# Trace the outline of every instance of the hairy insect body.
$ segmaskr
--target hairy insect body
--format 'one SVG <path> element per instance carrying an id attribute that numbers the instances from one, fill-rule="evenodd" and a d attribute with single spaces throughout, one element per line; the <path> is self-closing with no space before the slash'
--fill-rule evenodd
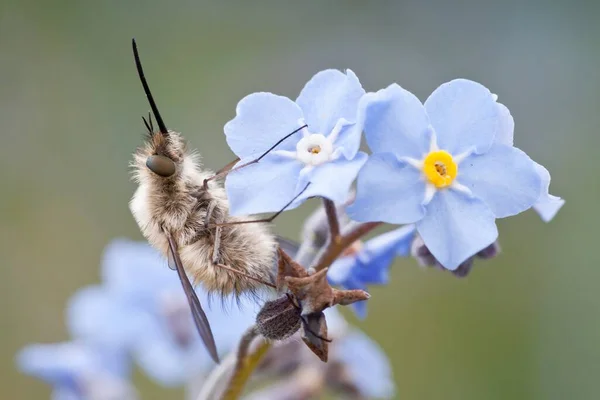
<path id="1" fill-rule="evenodd" d="M 211 181 L 207 189 L 204 188 L 204 180 L 214 175 L 211 171 L 202 170 L 197 155 L 188 151 L 181 135 L 170 130 L 167 136 L 162 132 L 150 133 L 145 144 L 136 151 L 133 163 L 134 179 L 140 184 L 130 203 L 130 208 L 143 234 L 149 242 L 167 256 L 169 252 L 169 245 L 164 232 L 169 232 L 177 244 L 180 256 L 186 271 L 196 284 L 201 284 L 210 292 L 215 292 L 225 295 L 233 293 L 239 295 L 244 292 L 255 292 L 262 286 L 258 282 L 217 266 L 223 265 L 263 281 L 274 282 L 274 266 L 276 241 L 263 224 L 246 224 L 215 227 L 215 224 L 235 222 L 242 219 L 229 216 L 226 195 L 222 186 Z M 166 177 L 153 172 L 148 164 L 152 156 L 164 156 L 174 162 L 176 172 Z"/>

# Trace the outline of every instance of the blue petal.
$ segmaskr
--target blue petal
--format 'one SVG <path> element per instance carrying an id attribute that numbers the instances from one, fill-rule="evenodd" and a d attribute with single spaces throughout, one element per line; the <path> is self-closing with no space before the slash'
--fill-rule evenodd
<path id="1" fill-rule="evenodd" d="M 169 269 L 165 258 L 156 250 L 146 243 L 133 241 L 126 239 L 115 239 L 107 246 L 104 252 L 102 264 L 102 276 L 106 287 L 112 295 L 116 296 L 125 301 L 148 309 L 152 308 L 158 291 L 168 288 L 181 290 L 179 281 L 176 272 Z"/>
<path id="2" fill-rule="evenodd" d="M 359 331 L 353 331 L 337 341 L 334 350 L 336 359 L 340 359 L 346 367 L 354 384 L 358 387 L 362 395 L 367 398 L 393 398 L 395 389 L 390 362 L 385 353 L 376 343 L 363 333 Z"/>
<path id="3" fill-rule="evenodd" d="M 242 335 L 250 326 L 254 324 L 256 316 L 260 310 L 261 306 L 255 298 L 249 297 L 236 298 L 234 295 L 226 296 L 219 300 L 220 304 L 211 305 L 209 296 L 204 292 L 198 293 L 201 303 L 207 306 L 205 311 L 213 329 L 216 338 L 219 353 L 224 355 L 237 346 Z"/>
<path id="4" fill-rule="evenodd" d="M 475 152 L 479 154 L 486 152 L 492 144 L 499 127 L 498 108 L 489 90 L 480 84 L 464 79 L 457 79 L 443 84 L 434 91 L 425 102 L 425 107 L 430 120 L 437 135 L 437 142 L 440 148 L 445 150 L 454 155 L 459 154 L 474 148 Z"/>
<path id="5" fill-rule="evenodd" d="M 364 276 L 370 273 L 378 275 L 382 275 L 375 269 L 381 265 L 373 265 L 372 268 L 360 264 L 357 257 L 353 256 L 349 256 L 338 259 L 334 263 L 329 269 L 327 275 L 330 284 L 343 287 L 345 289 L 358 289 L 367 290 L 366 284 L 371 282 L 369 276 Z M 367 301 L 359 301 L 351 305 L 354 312 L 360 319 L 364 319 L 367 314 Z M 379 280 L 379 276 L 374 277 Z"/>
<path id="6" fill-rule="evenodd" d="M 416 230 L 412 224 L 380 235 L 366 242 L 364 246 L 357 254 L 340 258 L 329 268 L 327 276 L 331 284 L 341 286 L 346 289 L 366 289 L 368 285 L 374 284 L 379 285 L 386 284 L 389 280 L 389 268 L 395 256 L 399 254 L 408 254 L 410 246 Z M 358 317 L 362 319 L 366 317 L 367 302 L 359 302 L 352 305 Z"/>
<path id="7" fill-rule="evenodd" d="M 337 307 L 331 307 L 324 310 L 324 312 L 327 322 L 328 330 L 328 334 L 332 337 L 339 337 L 343 335 L 348 331 L 349 325 Z"/>
<path id="8" fill-rule="evenodd" d="M 350 160 L 354 158 L 359 150 L 362 137 L 362 127 L 354 123 L 349 123 L 343 120 L 339 120 L 340 132 L 337 138 L 333 143 L 334 149 L 341 149 L 343 155 L 346 159 Z"/>
<path id="9" fill-rule="evenodd" d="M 17 366 L 23 373 L 37 377 L 52 385 L 75 388 L 79 380 L 86 377 L 102 374 L 106 374 L 118 377 L 123 377 L 129 373 L 129 365 L 124 354 L 105 348 L 99 348 L 91 347 L 79 342 L 62 342 L 64 343 L 41 344 L 35 344 L 27 346 L 18 353 L 16 358 Z"/>
<path id="10" fill-rule="evenodd" d="M 92 286 L 80 290 L 71 298 L 67 307 L 67 325 L 71 334 L 76 338 L 85 340 L 86 342 L 111 348 L 127 350 L 137 339 L 137 333 L 143 332 L 148 323 L 148 314 L 133 308 L 128 303 L 117 301 L 116 297 L 111 295 L 101 286 Z"/>
<path id="11" fill-rule="evenodd" d="M 236 117 L 225 125 L 224 130 L 227 142 L 232 151 L 240 158 L 255 158 L 270 148 L 283 138 L 301 126 L 298 121 L 303 117 L 302 111 L 298 105 L 288 98 L 270 93 L 261 92 L 248 95 L 239 102 L 236 109 Z M 303 135 L 299 132 L 277 146 L 281 150 L 294 150 L 296 144 Z"/>
<path id="12" fill-rule="evenodd" d="M 357 221 L 379 221 L 400 224 L 416 222 L 425 215 L 425 209 L 422 204 L 425 196 L 425 183 L 422 179 L 421 172 L 410 166 L 398 161 L 392 154 L 379 154 L 371 156 L 358 175 L 356 200 L 347 208 L 348 216 Z"/>
<path id="13" fill-rule="evenodd" d="M 342 157 L 337 160 L 317 166 L 308 174 L 300 179 L 296 188 L 296 193 L 303 189 L 309 181 L 310 184 L 304 193 L 295 201 L 293 206 L 295 207 L 310 197 L 320 196 L 331 200 L 339 204 L 343 203 L 347 200 L 351 185 L 356 178 L 361 168 L 367 160 L 368 156 L 364 152 L 359 152 L 354 159 L 349 161 Z"/>
<path id="14" fill-rule="evenodd" d="M 535 163 L 521 150 L 505 145 L 495 145 L 486 153 L 482 155 L 472 155 L 459 164 L 458 181 L 469 188 L 478 197 L 487 203 L 497 218 L 501 218 L 518 214 L 530 208 L 540 196 L 540 178 L 535 168 Z"/>
<path id="15" fill-rule="evenodd" d="M 359 301 L 354 303 L 353 304 L 352 302 L 351 307 L 355 314 L 360 320 L 364 320 L 367 316 L 367 301 Z"/>
<path id="16" fill-rule="evenodd" d="M 548 222 L 551 221 L 564 204 L 565 200 L 559 197 L 548 194 L 544 196 L 534 204 L 533 208 L 539 215 L 544 222 Z"/>
<path id="17" fill-rule="evenodd" d="M 484 202 L 475 197 L 471 197 L 461 192 L 449 189 L 438 191 L 427 207 L 427 215 L 417 223 L 417 229 L 427 247 L 433 255 L 446 269 L 454 270 L 464 261 L 468 258 L 495 241 L 498 235 L 494 214 Z"/>
<path id="18" fill-rule="evenodd" d="M 351 122 L 356 122 L 359 101 L 365 92 L 355 74 L 348 69 L 345 74 L 338 70 L 331 69 L 318 72 L 305 86 L 296 100 L 303 112 L 306 123 L 310 131 L 314 133 L 329 134 L 341 118 Z M 356 152 L 360 143 L 356 143 Z"/>
<path id="19" fill-rule="evenodd" d="M 375 153 L 392 153 L 399 157 L 408 157 L 419 159 L 429 150 L 431 133 L 430 124 L 425 109 L 416 96 L 396 84 L 393 84 L 375 93 L 367 93 L 361 101 L 358 126 L 364 126 L 365 136 L 370 149 Z"/>
<path id="20" fill-rule="evenodd" d="M 201 342 L 194 340 L 189 346 L 178 346 L 176 342 L 172 340 L 168 332 L 161 329 L 156 329 L 139 338 L 138 346 L 134 350 L 133 354 L 137 363 L 140 367 L 147 375 L 158 383 L 164 386 L 171 387 L 178 386 L 190 380 L 190 379 L 207 370 L 214 364 L 208 355 Z"/>
<path id="21" fill-rule="evenodd" d="M 355 256 L 348 256 L 346 257 L 338 258 L 332 265 L 328 270 L 327 275 L 328 280 L 331 284 L 336 285 L 344 285 L 348 280 L 352 278 L 352 272 L 355 267 L 357 262 Z M 359 282 L 355 282 L 354 288 L 359 288 L 364 289 L 364 287 L 357 287 L 360 286 Z"/>
<path id="22" fill-rule="evenodd" d="M 299 177 L 303 164 L 298 161 L 281 157 L 277 155 L 268 155 L 256 164 L 237 170 L 227 176 L 225 186 L 227 193 L 231 215 L 244 215 L 279 211 L 295 196 Z M 241 164 L 250 160 L 241 160 Z M 292 204 L 288 209 L 294 208 Z"/>
<path id="23" fill-rule="evenodd" d="M 498 110 L 499 126 L 494 142 L 497 144 L 502 144 L 506 145 L 513 146 L 514 128 L 514 120 L 507 107 L 501 103 L 497 103 Z"/>
<path id="24" fill-rule="evenodd" d="M 549 194 L 550 175 L 546 168 L 545 168 L 539 164 L 535 163 L 535 167 L 541 181 L 541 193 L 540 197 L 534 205 L 533 207 L 540 216 L 544 222 L 548 222 L 553 219 L 556 214 L 564 204 L 565 202 L 562 198 Z"/>
<path id="25" fill-rule="evenodd" d="M 375 259 L 374 255 L 387 253 L 392 250 L 396 256 L 408 256 L 410 252 L 410 247 L 415 235 L 416 229 L 414 225 L 408 225 L 380 235 L 366 242 L 363 251 L 369 255 L 369 259 Z"/>
<path id="26" fill-rule="evenodd" d="M 78 393 L 77 389 L 69 388 L 65 387 L 61 387 L 53 390 L 51 396 L 51 400 L 87 400 L 81 393 Z"/>
<path id="27" fill-rule="evenodd" d="M 144 332 L 140 332 L 134 351 L 135 359 L 143 370 L 156 381 L 165 386 L 175 386 L 183 383 L 212 367 L 213 363 L 202 343 L 197 336 L 191 317 L 189 321 L 188 331 L 192 336 L 192 340 L 186 345 L 179 343 L 164 319 L 157 315 L 152 326 L 148 327 Z M 243 333 L 254 323 L 257 312 L 257 304 L 249 299 L 240 299 L 240 303 L 234 305 L 227 310 L 222 307 L 226 304 L 233 304 L 237 299 L 231 295 L 222 299 L 221 306 L 212 305 L 206 292 L 201 290 L 197 290 L 200 301 L 203 305 L 216 340 L 219 354 L 223 357 L 237 345 Z"/>

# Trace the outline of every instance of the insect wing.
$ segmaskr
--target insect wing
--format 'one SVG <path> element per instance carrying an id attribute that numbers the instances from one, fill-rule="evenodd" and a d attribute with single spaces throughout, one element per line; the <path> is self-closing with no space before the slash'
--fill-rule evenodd
<path id="1" fill-rule="evenodd" d="M 219 359 L 213 334 L 208 320 L 204 312 L 197 296 L 186 274 L 182 263 L 178 253 L 176 243 L 168 233 L 167 237 L 169 244 L 169 266 L 173 265 L 177 272 L 189 304 L 196 327 L 201 338 L 212 359 L 219 364 Z"/>
<path id="2" fill-rule="evenodd" d="M 173 251 L 172 253 L 170 242 L 169 244 L 170 250 L 168 253 L 168 258 L 167 256 L 169 270 L 170 269 L 174 271 L 177 271 L 177 266 L 175 260 L 173 256 Z"/>

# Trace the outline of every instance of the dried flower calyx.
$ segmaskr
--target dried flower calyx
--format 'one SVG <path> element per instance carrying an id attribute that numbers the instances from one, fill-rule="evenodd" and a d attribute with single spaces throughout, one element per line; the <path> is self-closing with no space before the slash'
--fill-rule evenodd
<path id="1" fill-rule="evenodd" d="M 339 290 L 331 287 L 327 280 L 327 268 L 318 272 L 308 271 L 296 262 L 280 248 L 279 253 L 279 267 L 277 281 L 277 289 L 285 293 L 282 297 L 266 303 L 257 316 L 256 326 L 261 335 L 268 339 L 275 340 L 282 340 L 288 338 L 300 329 L 302 340 L 322 361 L 326 362 L 328 357 L 327 323 L 323 311 L 327 308 L 338 304 L 347 305 L 363 300 L 367 300 L 370 296 L 367 292 L 360 290 Z"/>

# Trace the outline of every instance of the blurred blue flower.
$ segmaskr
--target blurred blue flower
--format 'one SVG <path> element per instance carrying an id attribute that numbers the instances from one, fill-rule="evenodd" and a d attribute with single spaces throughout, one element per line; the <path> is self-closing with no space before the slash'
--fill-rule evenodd
<path id="1" fill-rule="evenodd" d="M 334 347 L 334 358 L 342 362 L 345 366 L 351 380 L 365 398 L 378 398 L 387 399 L 394 397 L 395 387 L 391 365 L 385 353 L 376 342 L 371 339 L 365 334 L 358 330 L 352 330 L 338 340 Z"/>
<path id="2" fill-rule="evenodd" d="M 106 286 L 95 285 L 79 289 L 70 299 L 66 308 L 66 324 L 71 335 L 75 338 L 97 346 L 128 352 L 137 342 L 137 334 L 145 328 L 149 322 L 150 315 L 146 312 L 141 312 L 129 303 L 123 301 L 109 291 Z"/>
<path id="3" fill-rule="evenodd" d="M 553 219 L 556 214 L 565 202 L 562 198 L 549 194 L 550 175 L 546 168 L 539 164 L 535 163 L 536 170 L 541 180 L 541 191 L 540 196 L 537 201 L 533 206 L 534 210 L 539 214 L 543 221 L 548 222 Z M 495 143 L 513 146 L 514 134 L 514 121 L 507 107 L 500 103 L 497 103 L 500 120 L 499 128 L 495 139 Z M 492 96 L 495 101 L 499 98 L 494 93 Z"/>
<path id="4" fill-rule="evenodd" d="M 148 375 L 162 385 L 171 386 L 182 384 L 213 367 L 213 362 L 207 353 L 195 329 L 188 304 L 176 272 L 169 269 L 166 261 L 155 249 L 144 243 L 120 239 L 112 242 L 106 249 L 102 266 L 104 286 L 87 288 L 75 295 L 68 309 L 68 323 L 76 336 L 91 342 L 127 348 L 140 366 Z M 234 347 L 244 331 L 253 323 L 258 309 L 254 301 L 242 299 L 238 306 L 234 298 L 226 298 L 217 306 L 211 307 L 210 300 L 205 292 L 199 288 L 197 293 L 213 329 L 219 351 L 222 355 Z M 228 310 L 223 309 L 229 304 Z"/>
<path id="5" fill-rule="evenodd" d="M 393 259 L 397 256 L 404 257 L 410 255 L 411 244 L 415 236 L 415 225 L 409 225 L 380 235 L 368 241 L 354 254 L 340 258 L 331 266 L 328 272 L 328 279 L 331 284 L 341 286 L 346 289 L 359 289 L 366 290 L 368 285 L 372 284 L 379 285 L 386 284 L 389 279 L 388 272 Z M 352 304 L 353 309 L 360 318 L 366 318 L 367 301 L 363 301 Z"/>
<path id="6" fill-rule="evenodd" d="M 108 348 L 93 347 L 81 342 L 64 342 L 66 343 L 43 344 L 36 344 L 30 345 L 21 350 L 17 356 L 17 365 L 22 372 L 36 377 L 45 381 L 54 387 L 52 398 L 56 400 L 128 400 L 138 398 L 135 390 L 128 381 L 129 367 L 129 361 L 124 353 L 115 352 Z"/>
<path id="7" fill-rule="evenodd" d="M 296 207 L 309 197 L 320 196 L 340 203 L 346 200 L 350 186 L 367 158 L 365 153 L 359 152 L 361 129 L 355 125 L 358 103 L 365 92 L 355 74 L 349 69 L 345 74 L 337 70 L 326 70 L 318 73 L 306 84 L 296 101 L 270 93 L 256 93 L 248 95 L 238 103 L 235 118 L 227 123 L 224 129 L 229 146 L 241 160 L 239 166 L 256 158 L 287 135 L 306 124 L 306 127 L 285 140 L 259 162 L 229 174 L 226 180 L 226 187 L 232 215 L 251 214 L 280 210 L 310 183 L 308 187 L 288 209 Z"/>
<path id="8" fill-rule="evenodd" d="M 359 221 L 381 221 L 400 224 L 415 223 L 418 232 L 433 255 L 447 269 L 454 270 L 465 260 L 495 241 L 498 234 L 494 219 L 515 215 L 531 207 L 540 197 L 542 183 L 534 163 L 524 152 L 507 144 L 494 142 L 502 126 L 501 109 L 488 89 L 476 82 L 460 79 L 443 84 L 434 91 L 423 105 L 414 95 L 395 84 L 377 92 L 365 95 L 359 108 L 359 126 L 363 121 L 367 142 L 373 153 L 358 175 L 357 196 L 355 202 L 347 208 L 350 217 Z"/>
<path id="9" fill-rule="evenodd" d="M 325 310 L 328 329 L 328 337 L 332 339 L 328 363 L 322 363 L 300 340 L 291 340 L 275 343 L 261 366 L 258 378 L 268 378 L 272 384 L 264 386 L 259 383 L 261 389 L 245 397 L 244 400 L 259 400 L 301 399 L 331 397 L 323 394 L 327 393 L 336 398 L 393 398 L 395 389 L 390 362 L 381 348 L 364 333 L 350 326 L 336 307 Z M 278 377 L 273 384 L 273 377 Z"/>

